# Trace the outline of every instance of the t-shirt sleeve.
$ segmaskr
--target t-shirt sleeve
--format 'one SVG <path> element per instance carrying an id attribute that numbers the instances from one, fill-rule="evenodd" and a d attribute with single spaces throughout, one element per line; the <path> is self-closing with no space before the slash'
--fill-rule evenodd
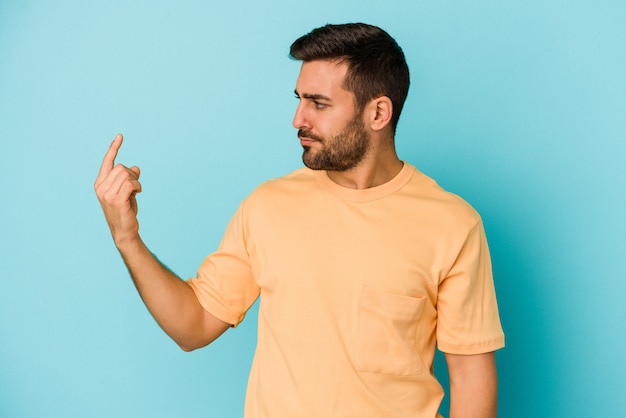
<path id="1" fill-rule="evenodd" d="M 437 323 L 437 344 L 441 351 L 452 354 L 478 354 L 492 351 L 504 347 L 504 337 L 499 316 L 494 286 L 490 256 L 482 222 L 478 223 L 469 233 L 448 273 L 439 284 L 437 307 L 438 316 Z"/>
<path id="2" fill-rule="evenodd" d="M 246 312 L 258 297 L 260 290 L 254 279 L 246 246 L 246 232 L 243 202 L 230 221 L 217 251 L 207 256 L 198 269 L 197 276 L 186 281 L 194 291 L 203 308 L 218 318 L 234 326 L 238 325 L 244 318 Z"/>

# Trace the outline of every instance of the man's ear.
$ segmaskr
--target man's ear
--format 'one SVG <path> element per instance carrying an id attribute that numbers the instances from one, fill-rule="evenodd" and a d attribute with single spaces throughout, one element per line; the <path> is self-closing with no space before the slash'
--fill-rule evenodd
<path id="1" fill-rule="evenodd" d="M 369 119 L 367 122 L 372 130 L 377 131 L 381 130 L 390 124 L 393 112 L 393 105 L 388 96 L 381 96 L 374 99 L 368 104 L 368 111 Z"/>

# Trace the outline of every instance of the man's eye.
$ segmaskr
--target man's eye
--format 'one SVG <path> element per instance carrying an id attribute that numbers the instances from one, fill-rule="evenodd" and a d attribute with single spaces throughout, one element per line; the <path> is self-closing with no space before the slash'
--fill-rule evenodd
<path id="1" fill-rule="evenodd" d="M 314 101 L 314 104 L 317 109 L 323 109 L 327 107 L 327 104 L 321 103 L 317 101 Z"/>

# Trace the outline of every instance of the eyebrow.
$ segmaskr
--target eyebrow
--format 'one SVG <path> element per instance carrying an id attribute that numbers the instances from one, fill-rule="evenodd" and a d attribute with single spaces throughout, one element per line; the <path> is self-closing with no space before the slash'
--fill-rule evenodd
<path id="1" fill-rule="evenodd" d="M 304 93 L 301 95 L 296 91 L 298 90 L 294 90 L 296 97 L 300 98 L 300 97 L 311 100 L 322 100 L 331 101 L 330 97 L 319 94 L 314 94 Z"/>

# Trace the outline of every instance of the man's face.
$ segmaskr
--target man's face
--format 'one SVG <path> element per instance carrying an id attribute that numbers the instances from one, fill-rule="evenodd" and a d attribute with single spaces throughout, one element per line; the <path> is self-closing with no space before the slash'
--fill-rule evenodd
<path id="1" fill-rule="evenodd" d="M 304 149 L 302 158 L 305 165 L 313 170 L 345 171 L 357 166 L 366 156 L 370 148 L 370 137 L 364 126 L 362 115 L 356 108 L 354 94 L 342 88 L 348 65 L 322 60 L 303 63 L 296 85 L 296 95 L 300 100 L 292 125 L 298 129 L 298 136 Z"/>

